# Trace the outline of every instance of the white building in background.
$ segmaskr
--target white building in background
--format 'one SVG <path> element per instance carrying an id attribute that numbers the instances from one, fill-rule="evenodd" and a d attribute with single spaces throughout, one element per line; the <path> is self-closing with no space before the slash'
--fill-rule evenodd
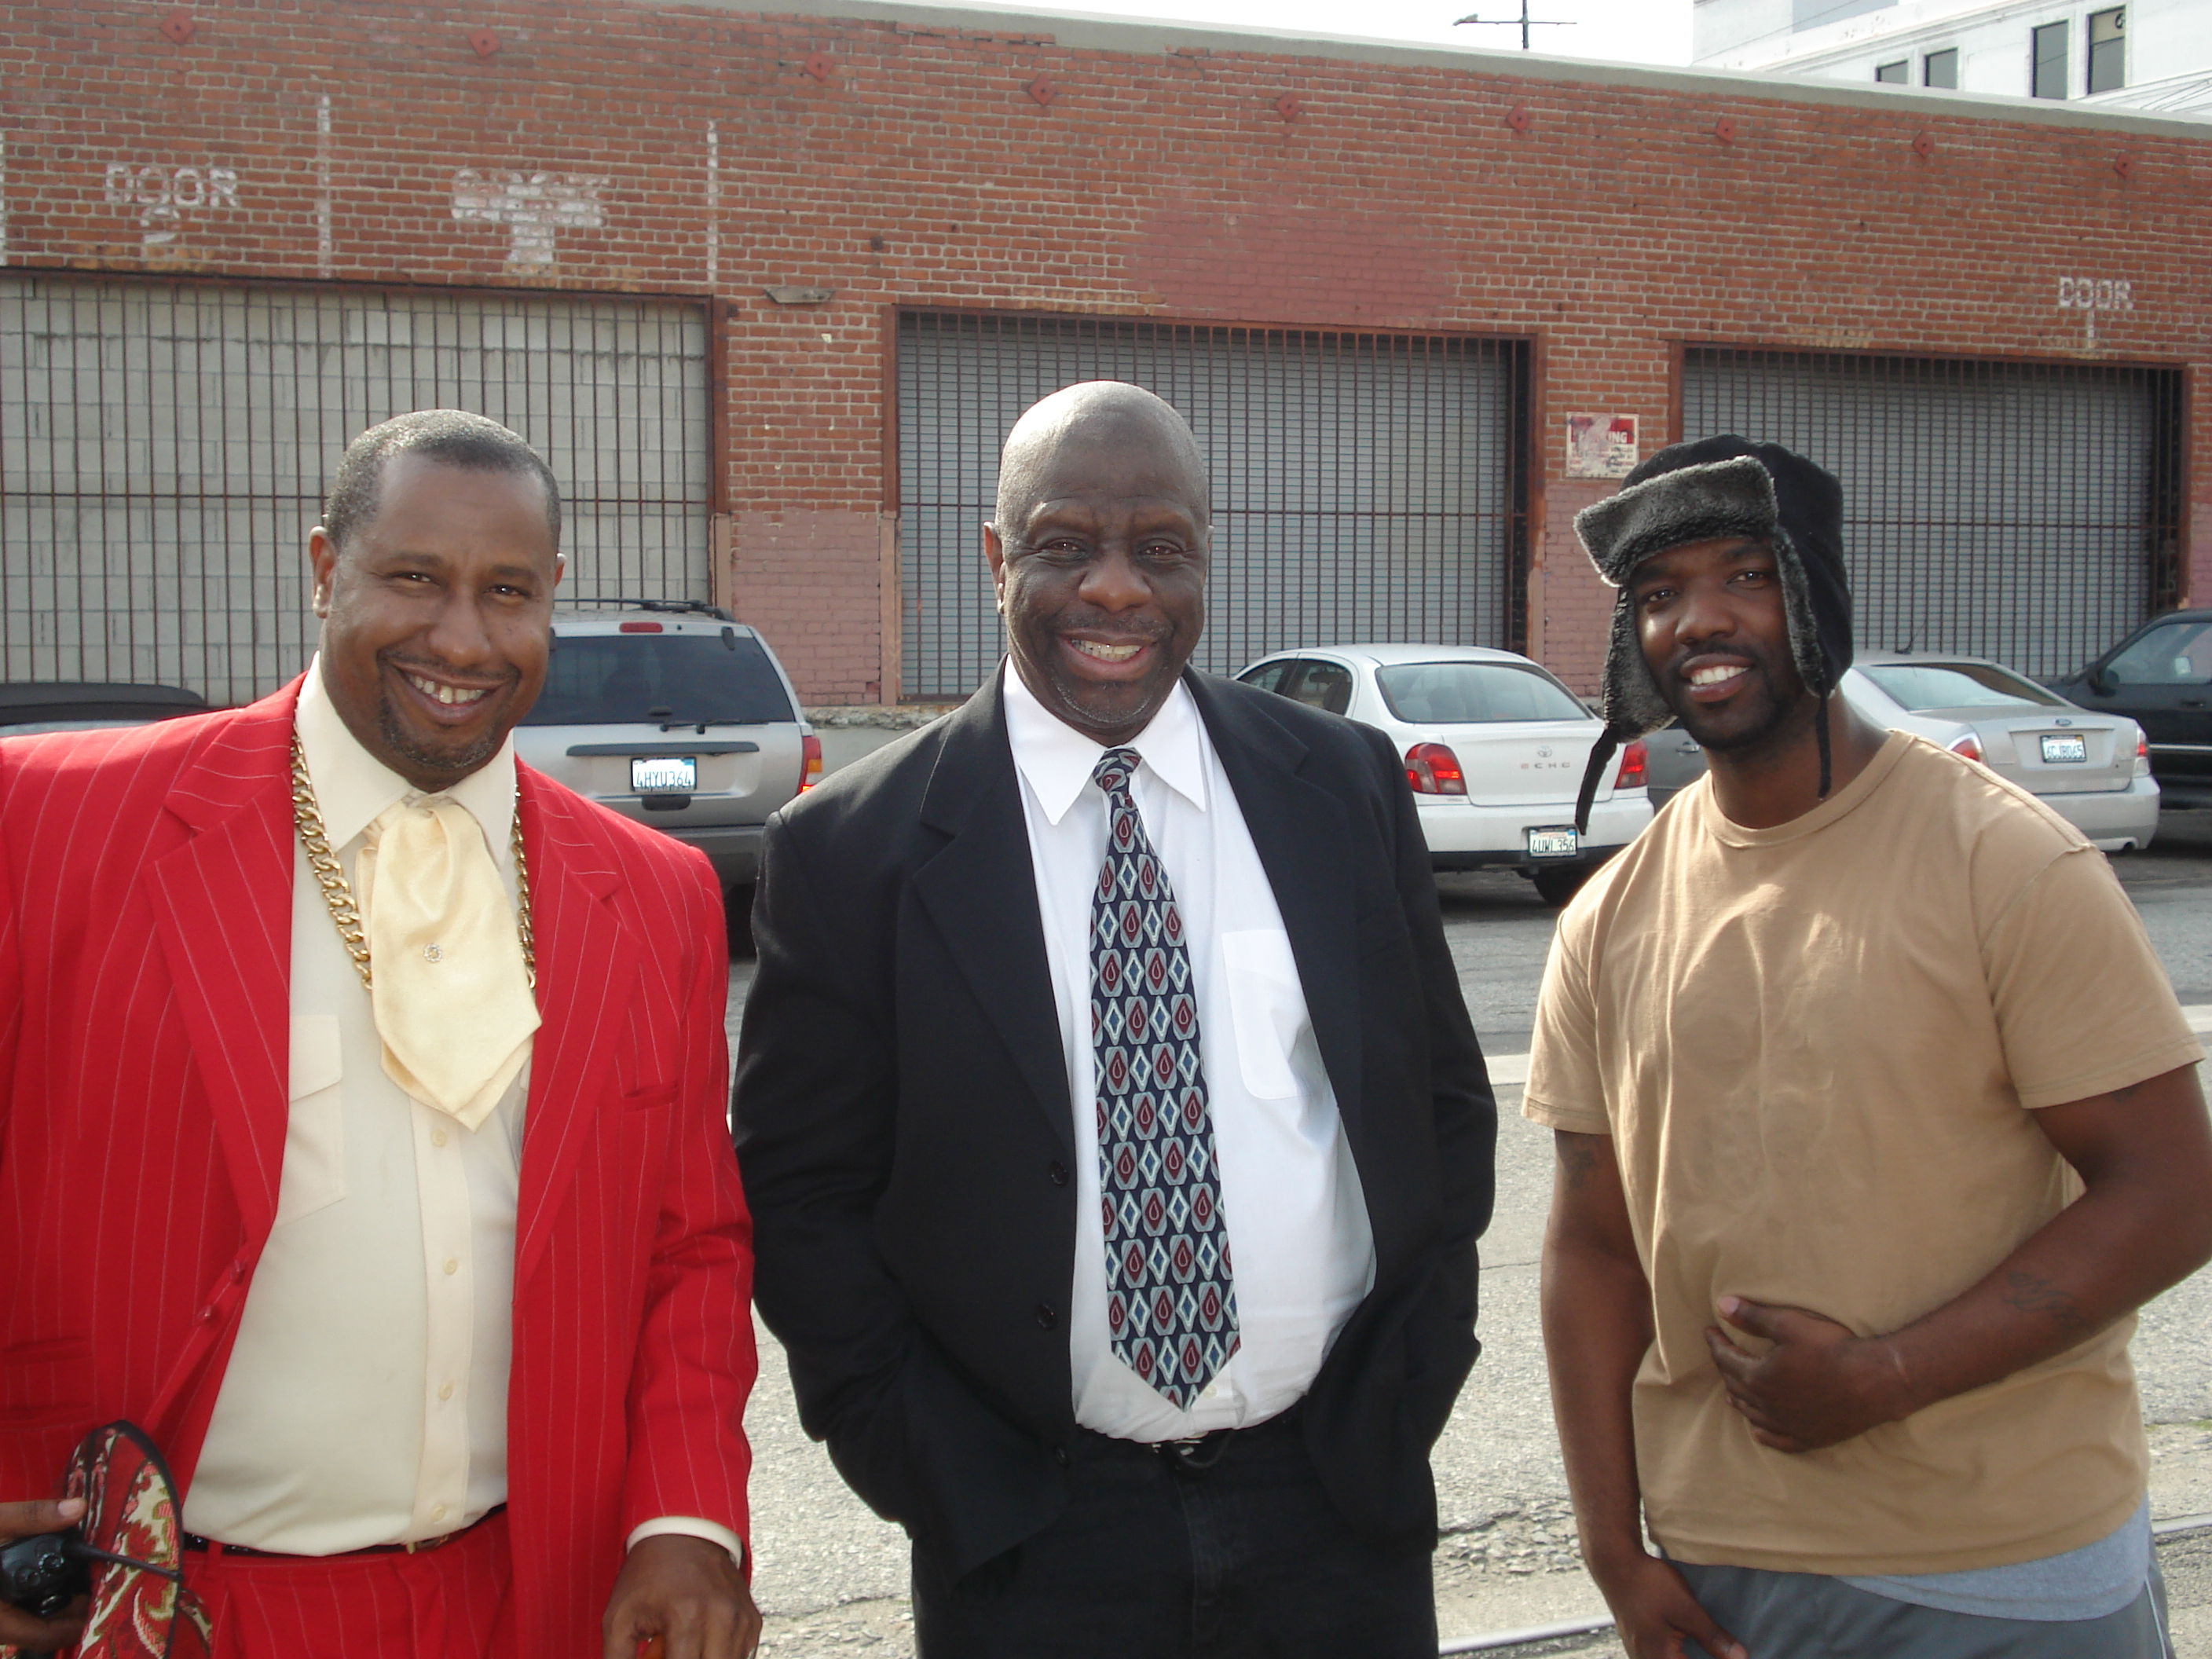
<path id="1" fill-rule="evenodd" d="M 2212 119 L 2212 0 L 1694 0 L 1692 62 L 1698 66 L 1867 83 L 1887 83 L 2090 103 Z"/>

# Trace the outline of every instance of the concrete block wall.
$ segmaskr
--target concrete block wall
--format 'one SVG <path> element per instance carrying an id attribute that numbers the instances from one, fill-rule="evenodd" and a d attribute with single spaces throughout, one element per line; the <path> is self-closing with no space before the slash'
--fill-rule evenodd
<path id="1" fill-rule="evenodd" d="M 854 2 L 832 16 L 619 0 L 493 0 L 460 10 L 374 0 L 214 0 L 173 8 L 121 0 L 0 3 L 0 120 L 8 264 L 256 278 L 720 297 L 722 588 L 770 635 L 810 702 L 871 702 L 893 688 L 898 594 L 884 588 L 891 316 L 899 307 L 963 307 L 1212 322 L 1519 336 L 1537 347 L 1530 649 L 1580 686 L 1592 684 L 1609 600 L 1573 546 L 1571 514 L 1609 486 L 1565 477 L 1559 428 L 1569 411 L 1639 416 L 1646 453 L 1672 435 L 1673 363 L 1683 342 L 2182 364 L 2191 392 L 2190 588 L 2212 598 L 2212 272 L 2203 255 L 2212 128 L 2079 111 L 1457 53 Z M 2094 346 L 2060 291 L 2078 277 L 2128 282 L 2135 308 L 2100 317 Z M 777 304 L 771 286 L 832 289 L 822 303 Z"/>

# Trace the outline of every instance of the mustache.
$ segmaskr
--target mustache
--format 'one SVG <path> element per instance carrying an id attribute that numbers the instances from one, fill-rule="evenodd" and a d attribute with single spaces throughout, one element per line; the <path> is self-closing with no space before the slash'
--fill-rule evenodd
<path id="1" fill-rule="evenodd" d="M 1054 619 L 1054 631 L 1060 634 L 1083 633 L 1096 634 L 1118 643 L 1160 643 L 1172 636 L 1172 627 L 1132 628 L 1127 622 L 1102 613 L 1094 620 L 1064 613 Z"/>
<path id="2" fill-rule="evenodd" d="M 520 669 L 509 665 L 503 672 L 491 674 L 460 670 L 432 659 L 388 653 L 380 654 L 379 661 L 405 672 L 410 671 L 433 678 L 442 678 L 481 689 L 495 690 L 517 684 L 521 677 Z"/>

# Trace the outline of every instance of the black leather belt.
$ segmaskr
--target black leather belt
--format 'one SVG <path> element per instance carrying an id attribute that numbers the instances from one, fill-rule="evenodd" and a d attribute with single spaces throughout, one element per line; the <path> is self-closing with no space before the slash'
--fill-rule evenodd
<path id="1" fill-rule="evenodd" d="M 504 1503 L 492 1509 L 469 1527 L 427 1539 L 396 1543 L 380 1544 L 325 1556 L 312 1556 L 221 1543 L 187 1531 L 182 1536 L 183 1547 L 187 1551 L 247 1558 L 306 1562 L 338 1561 L 366 1557 L 402 1553 L 411 1554 L 436 1550 L 453 1542 L 506 1509 Z"/>
<path id="2" fill-rule="evenodd" d="M 1294 1429 L 1302 1413 L 1302 1400 L 1284 1412 L 1259 1424 L 1240 1428 L 1225 1428 L 1182 1438 L 1157 1442 L 1126 1440 L 1081 1430 L 1081 1449 L 1092 1456 L 1144 1455 L 1156 1456 L 1182 1468 L 1200 1472 L 1214 1467 L 1234 1444 L 1276 1436 Z"/>

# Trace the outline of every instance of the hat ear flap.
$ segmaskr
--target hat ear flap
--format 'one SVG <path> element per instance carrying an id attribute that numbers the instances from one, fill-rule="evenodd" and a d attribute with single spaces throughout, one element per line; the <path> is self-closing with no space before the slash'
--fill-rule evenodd
<path id="1" fill-rule="evenodd" d="M 1786 627 L 1794 665 L 1802 684 L 1817 696 L 1834 690 L 1833 678 L 1822 647 L 1808 576 L 1802 556 L 1785 531 L 1778 525 L 1771 533 L 1773 555 L 1783 591 Z"/>
<path id="2" fill-rule="evenodd" d="M 1610 732 L 1620 738 L 1638 737 L 1667 725 L 1674 717 L 1672 710 L 1660 694 L 1641 647 L 1630 591 L 1624 587 L 1615 601 L 1600 700 L 1600 711 Z"/>

